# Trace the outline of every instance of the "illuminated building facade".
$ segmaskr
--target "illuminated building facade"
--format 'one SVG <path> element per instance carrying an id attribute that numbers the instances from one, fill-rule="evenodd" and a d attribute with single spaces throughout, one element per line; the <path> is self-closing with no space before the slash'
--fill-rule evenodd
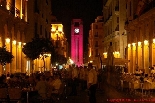
<path id="1" fill-rule="evenodd" d="M 52 18 L 51 13 L 52 15 L 51 8 L 51 0 L 26 0 L 28 1 L 27 16 L 28 22 L 28 26 L 27 30 L 28 29 L 26 33 L 27 34 L 26 39 L 27 43 L 28 42 L 32 40 L 32 38 L 36 37 L 45 38 L 49 38 L 50 40 L 51 36 L 51 20 Z M 39 71 L 43 71 L 44 70 L 43 66 L 44 66 L 43 60 L 38 58 L 39 59 L 34 60 L 33 62 L 27 61 L 27 70 Z M 50 70 L 51 66 L 51 59 L 50 55 L 48 55 L 50 56 L 45 59 L 45 67 L 47 71 Z"/>
<path id="2" fill-rule="evenodd" d="M 6 49 L 11 52 L 14 57 L 12 63 L 6 65 L 6 69 L 4 71 L 0 65 L 0 75 L 5 72 L 5 73 L 10 72 L 8 73 L 23 72 L 30 72 L 30 70 L 32 67 L 31 65 L 34 64 L 33 66 L 34 66 L 33 69 L 37 72 L 42 65 L 41 63 L 42 61 L 37 59 L 33 62 L 31 62 L 25 58 L 25 56 L 22 52 L 22 46 L 27 42 L 31 41 L 34 36 L 51 38 L 50 37 L 51 27 L 50 29 L 51 23 L 51 0 L 44 0 L 46 1 L 38 0 L 0 0 L 0 46 L 6 46 Z M 50 68 L 50 59 L 49 59 L 47 64 L 47 68 Z M 42 6 L 46 6 L 46 10 L 45 7 Z"/>
<path id="3" fill-rule="evenodd" d="M 53 22 L 51 25 L 51 38 L 54 44 L 54 45 L 56 48 L 57 53 L 64 56 L 65 57 L 69 56 L 68 55 L 68 51 L 67 53 L 68 50 L 68 47 L 67 38 L 66 38 L 63 30 L 63 26 L 62 23 L 57 22 Z"/>
<path id="4" fill-rule="evenodd" d="M 103 47 L 104 51 L 104 58 L 107 58 L 107 52 L 110 45 L 110 41 L 112 44 L 114 55 L 115 58 L 120 58 L 124 59 L 126 58 L 125 54 L 126 56 L 127 39 L 126 30 L 124 29 L 124 25 L 126 24 L 124 24 L 126 17 L 126 1 L 124 0 L 107 0 L 107 1 L 104 6 L 103 9 L 104 25 L 104 37 L 103 41 L 104 49 Z"/>
<path id="5" fill-rule="evenodd" d="M 101 58 L 103 57 L 102 53 L 103 55 L 103 43 L 104 31 L 103 26 L 104 28 L 103 21 L 103 16 L 98 16 L 95 20 L 95 22 L 91 24 L 90 28 L 91 26 L 91 29 L 89 31 L 89 36 L 88 40 L 89 42 L 88 49 L 89 47 L 88 51 L 89 50 L 88 52 L 89 56 L 89 60 L 87 61 L 91 62 L 92 61 L 95 66 L 96 64 L 97 68 L 101 68 Z"/>
<path id="6" fill-rule="evenodd" d="M 140 69 L 144 70 L 145 73 L 150 73 L 150 67 L 154 67 L 152 66 L 155 65 L 155 7 L 155 1 L 153 0 L 143 0 L 145 1 L 137 0 L 127 0 L 127 19 L 125 23 L 125 29 L 127 30 L 128 40 L 127 38 L 128 48 L 128 60 L 130 61 L 128 64 L 128 69 L 129 73 L 134 73 L 136 69 Z"/>
<path id="7" fill-rule="evenodd" d="M 71 25 L 71 58 L 75 64 L 79 66 L 82 65 L 83 65 L 83 23 L 81 19 L 73 19 Z"/>
<path id="8" fill-rule="evenodd" d="M 22 52 L 22 47 L 25 43 L 25 33 L 27 25 L 27 1 L 22 0 L 18 0 L 16 3 L 15 0 L 0 0 L 0 47 L 5 46 L 7 50 L 8 51 L 12 52 L 13 57 L 14 56 L 13 60 L 11 64 L 7 64 L 5 69 L 2 68 L 2 66 L 0 66 L 0 75 L 3 73 L 7 73 L 7 72 L 11 73 L 18 72 L 25 72 L 26 70 L 26 62 L 25 56 Z"/>

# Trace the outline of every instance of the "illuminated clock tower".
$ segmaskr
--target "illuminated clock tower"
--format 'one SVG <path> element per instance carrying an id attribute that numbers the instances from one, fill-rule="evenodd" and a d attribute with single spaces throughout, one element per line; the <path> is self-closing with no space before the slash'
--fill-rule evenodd
<path id="1" fill-rule="evenodd" d="M 73 19 L 71 25 L 71 58 L 75 64 L 79 66 L 82 65 L 83 65 L 83 23 L 81 19 Z"/>

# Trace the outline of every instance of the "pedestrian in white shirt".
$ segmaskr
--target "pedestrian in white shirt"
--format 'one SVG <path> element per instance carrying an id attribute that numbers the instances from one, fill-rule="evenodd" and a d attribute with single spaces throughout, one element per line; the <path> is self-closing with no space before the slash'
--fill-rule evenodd
<path id="1" fill-rule="evenodd" d="M 54 78 L 52 85 L 52 93 L 57 94 L 62 84 L 62 80 L 61 82 L 60 77 L 59 75 L 55 75 Z"/>
<path id="2" fill-rule="evenodd" d="M 97 73 L 95 69 L 93 69 L 93 67 L 92 63 L 89 63 L 88 66 L 88 72 L 89 70 L 88 74 L 87 87 L 89 91 L 89 102 L 92 103 L 96 103 L 96 96 L 97 82 Z"/>
<path id="3" fill-rule="evenodd" d="M 38 93 L 42 98 L 46 98 L 47 96 L 48 89 L 48 85 L 46 81 L 45 80 L 45 76 L 43 75 L 44 76 L 40 76 L 40 79 L 37 83 L 35 88 L 38 92 Z"/>

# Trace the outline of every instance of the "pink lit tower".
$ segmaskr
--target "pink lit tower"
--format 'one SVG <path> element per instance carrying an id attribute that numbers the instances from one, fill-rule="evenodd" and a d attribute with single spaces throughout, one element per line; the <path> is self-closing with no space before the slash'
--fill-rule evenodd
<path id="1" fill-rule="evenodd" d="M 76 65 L 80 66 L 83 65 L 83 23 L 81 19 L 73 19 L 71 25 L 71 58 L 75 64 Z"/>

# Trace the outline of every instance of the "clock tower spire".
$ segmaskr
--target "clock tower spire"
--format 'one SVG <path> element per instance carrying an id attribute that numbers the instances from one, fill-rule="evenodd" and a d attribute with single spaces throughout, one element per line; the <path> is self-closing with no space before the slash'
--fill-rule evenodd
<path id="1" fill-rule="evenodd" d="M 75 64 L 76 65 L 80 66 L 83 65 L 83 23 L 81 19 L 73 19 L 71 25 L 71 58 Z"/>

